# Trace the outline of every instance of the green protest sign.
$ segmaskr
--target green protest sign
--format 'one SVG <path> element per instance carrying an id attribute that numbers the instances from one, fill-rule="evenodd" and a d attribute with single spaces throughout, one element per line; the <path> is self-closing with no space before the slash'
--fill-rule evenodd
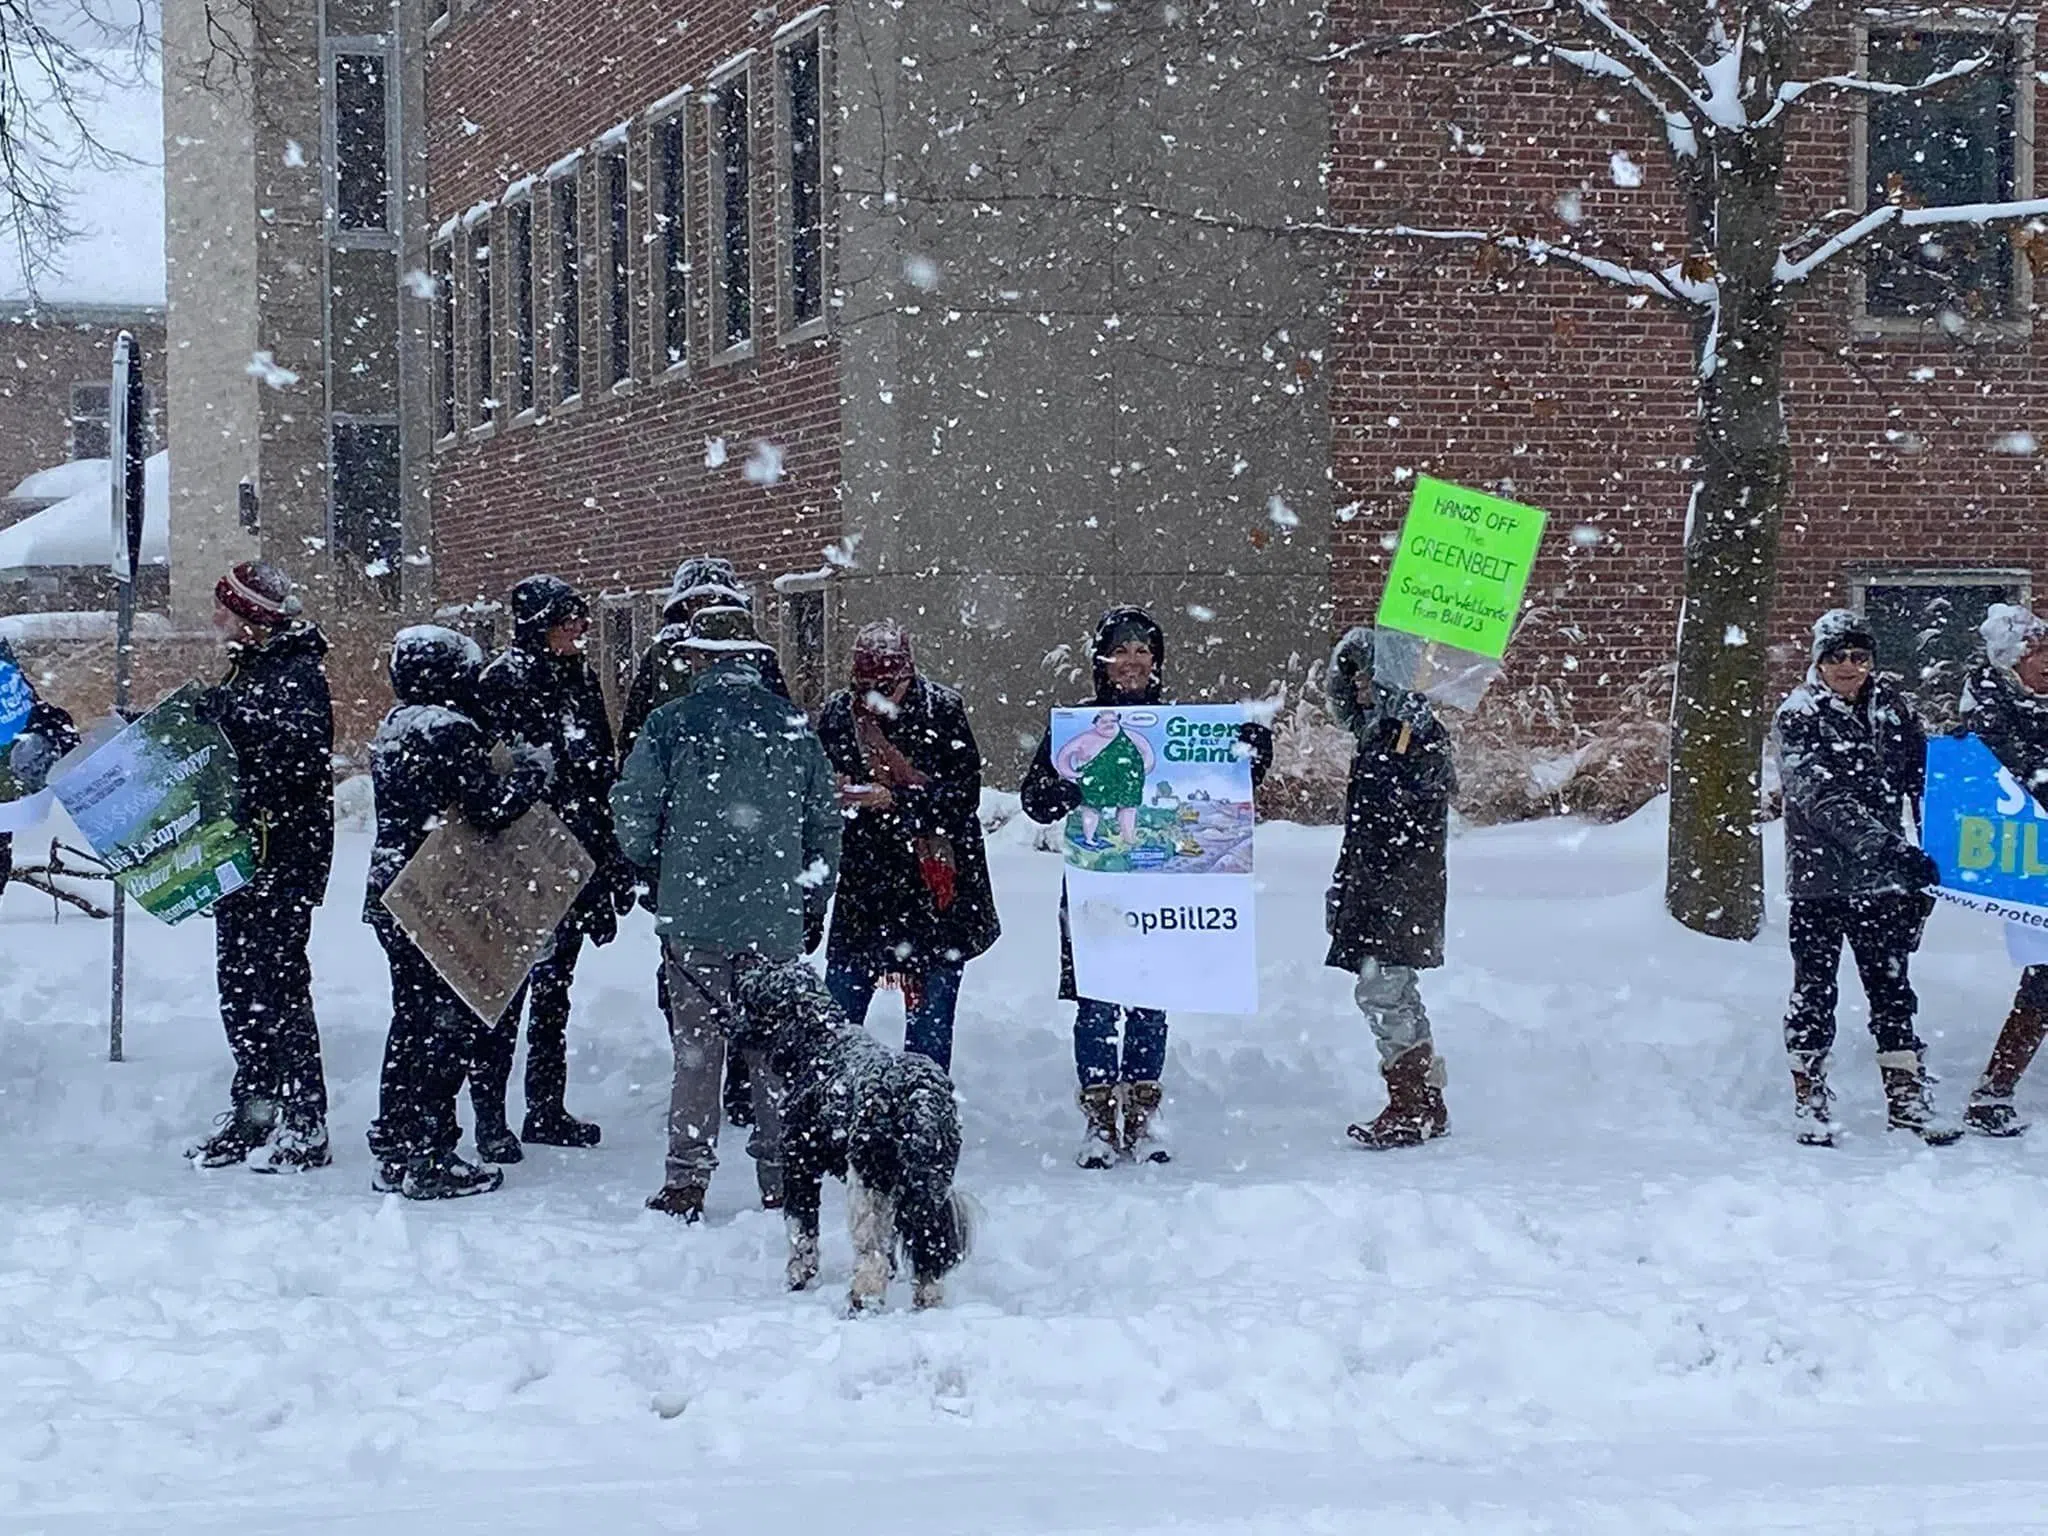
<path id="1" fill-rule="evenodd" d="M 237 822 L 234 755 L 218 727 L 199 718 L 193 708 L 201 689 L 188 683 L 143 717 L 101 744 L 52 783 L 56 796 L 130 898 L 169 924 L 203 910 L 249 881 L 255 867 L 250 841 Z"/>
<path id="2" fill-rule="evenodd" d="M 1499 660 L 1504 654 L 1544 528 L 1545 515 L 1541 510 L 1427 477 L 1418 478 L 1376 619 L 1376 625 Z"/>

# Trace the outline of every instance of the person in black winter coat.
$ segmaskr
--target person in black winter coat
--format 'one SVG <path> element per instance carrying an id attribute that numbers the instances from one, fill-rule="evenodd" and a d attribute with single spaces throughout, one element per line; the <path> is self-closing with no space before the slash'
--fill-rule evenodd
<path id="1" fill-rule="evenodd" d="M 1151 1125 L 1162 1099 L 1161 1082 L 1168 1025 L 1164 1011 L 1079 997 L 1075 980 L 1066 894 L 1063 887 L 1061 910 L 1062 968 L 1060 997 L 1077 1002 L 1074 1032 L 1079 1099 L 1087 1126 L 1077 1162 L 1085 1168 L 1107 1168 L 1123 1157 L 1162 1162 L 1169 1156 Z M 1094 705 L 1114 707 L 1161 703 L 1164 698 L 1165 636 L 1157 622 L 1141 608 L 1125 605 L 1102 615 L 1092 646 Z M 1032 820 L 1048 825 L 1062 820 L 1082 805 L 1081 787 L 1056 771 L 1049 730 L 1040 744 L 1021 787 L 1022 808 Z M 1247 722 L 1239 736 L 1252 755 L 1253 785 L 1262 781 L 1273 755 L 1272 735 L 1265 727 Z M 1117 1038 L 1119 1016 L 1124 1027 L 1120 1060 Z"/>
<path id="2" fill-rule="evenodd" d="M 503 1018 L 480 1034 L 470 1084 L 479 1153 L 489 1162 L 518 1162 L 521 1141 L 568 1147 L 592 1147 L 600 1141 L 600 1127 L 569 1115 L 564 1104 L 571 983 L 585 937 L 602 946 L 616 937 L 618 918 L 632 909 L 637 877 L 619 853 L 608 796 L 617 776 L 615 746 L 601 687 L 582 650 L 589 625 L 588 604 L 568 584 L 550 575 L 524 578 L 511 590 L 514 642 L 484 669 L 478 686 L 481 722 L 492 737 L 549 751 L 554 773 L 543 797 L 593 858 L 597 869 Z M 506 1097 L 522 1012 L 527 1016 L 526 1108 L 520 1136 L 514 1138 L 506 1118 Z"/>
<path id="3" fill-rule="evenodd" d="M 14 667 L 30 694 L 29 716 L 0 759 L 22 795 L 35 795 L 43 789 L 56 762 L 80 743 L 71 715 L 38 695 L 19 668 L 13 651 L 5 640 L 0 638 L 0 661 Z M 4 894 L 11 877 L 13 834 L 0 832 L 0 894 Z"/>
<path id="4" fill-rule="evenodd" d="M 1909 966 L 1933 902 L 1927 891 L 1941 880 L 1936 863 L 1906 834 L 1925 789 L 1925 731 L 1908 697 L 1875 672 L 1876 638 L 1860 614 L 1834 609 L 1815 621 L 1809 677 L 1779 706 L 1774 727 L 1781 761 L 1794 984 L 1784 1029 L 1803 1144 L 1833 1145 L 1826 1063 L 1835 1039 L 1838 967 L 1845 939 L 1854 956 L 1870 1004 L 1870 1020 L 1893 1127 L 1912 1131 L 1934 1145 L 1955 1140 L 1955 1132 L 1937 1128 L 1926 1089 Z"/>
<path id="5" fill-rule="evenodd" d="M 522 748 L 503 779 L 492 769 L 489 740 L 474 719 L 476 689 L 484 658 L 473 641 L 449 629 L 428 625 L 404 629 L 394 640 L 389 675 L 397 704 L 380 725 L 370 752 L 378 828 L 366 885 L 363 915 L 387 953 L 391 976 L 393 1012 L 380 1079 L 379 1113 L 367 1136 L 378 1167 L 376 1188 L 415 1199 L 451 1198 L 487 1192 L 502 1184 L 502 1172 L 468 1163 L 455 1154 L 460 1135 L 455 1103 L 478 1035 L 485 1027 L 399 925 L 380 899 L 442 818 L 454 813 L 485 832 L 512 826 L 539 799 L 548 778 L 547 758 L 538 749 Z"/>
<path id="6" fill-rule="evenodd" d="M 1327 964 L 1355 977 L 1354 999 L 1374 1032 L 1388 1095 L 1386 1107 L 1372 1122 L 1349 1126 L 1349 1135 L 1373 1151 L 1418 1145 L 1449 1130 L 1443 1091 L 1445 1076 L 1419 986 L 1419 972 L 1443 964 L 1447 898 L 1446 856 L 1449 808 L 1457 786 L 1451 739 L 1422 694 L 1393 689 L 1373 677 L 1373 631 L 1361 627 L 1345 634 L 1332 655 L 1328 686 L 1328 713 L 1356 739 L 1349 777 L 1344 840 L 1326 904 Z"/>
<path id="7" fill-rule="evenodd" d="M 224 682 L 201 695 L 197 713 L 221 727 L 235 755 L 239 818 L 252 843 L 256 870 L 248 885 L 222 898 L 215 907 L 218 983 L 224 1024 L 236 1065 L 229 1109 L 215 1134 L 190 1152 L 207 1168 L 246 1162 L 259 1171 L 285 1174 L 331 1163 L 326 1120 L 327 1103 L 308 952 L 313 914 L 324 898 L 334 849 L 332 790 L 333 717 L 324 663 L 328 644 L 317 628 L 303 620 L 288 577 L 274 566 L 246 561 L 217 583 L 215 623 L 232 664 Z"/>
<path id="8" fill-rule="evenodd" d="M 827 949 L 827 986 L 852 1023 L 864 1023 L 877 983 L 898 978 L 907 998 L 906 1050 L 923 1054 L 950 1072 L 955 1010 L 965 962 L 989 949 L 1000 933 L 979 817 L 982 761 L 960 694 L 917 673 L 912 637 L 894 620 L 865 625 L 853 642 L 850 688 L 827 701 L 818 724 L 819 737 L 838 777 L 845 814 L 841 866 Z"/>
<path id="9" fill-rule="evenodd" d="M 1980 629 L 1986 657 L 1968 676 L 1961 699 L 1960 726 L 1985 744 L 2015 781 L 2048 812 L 2048 620 L 2018 605 L 2000 604 L 1991 607 Z M 2021 1135 L 2027 1128 L 2012 1102 L 2018 1085 L 2048 1032 L 2048 964 L 2025 966 L 2010 1011 L 1964 1114 L 1967 1128 L 1981 1134 L 2002 1137 Z"/>

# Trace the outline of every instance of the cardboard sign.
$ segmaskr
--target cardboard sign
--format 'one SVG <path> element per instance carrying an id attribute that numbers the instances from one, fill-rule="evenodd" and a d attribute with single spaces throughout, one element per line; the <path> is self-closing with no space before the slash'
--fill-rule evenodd
<path id="1" fill-rule="evenodd" d="M 1418 478 L 1375 622 L 1378 627 L 1413 635 L 1496 661 L 1503 658 L 1547 518 L 1541 510 L 1423 476 Z"/>
<path id="2" fill-rule="evenodd" d="M 1123 1005 L 1222 1013 L 1257 1012 L 1251 756 L 1237 741 L 1245 716 L 1241 706 L 1154 706 L 1055 710 L 1051 721 L 1054 770 L 1081 789 L 1083 804 L 1068 817 L 1064 832 L 1070 939 L 1080 995 Z"/>
<path id="3" fill-rule="evenodd" d="M 484 833 L 457 817 L 445 821 L 429 836 L 381 898 L 382 903 L 452 989 L 487 1023 L 499 1019 L 597 868 L 594 860 L 551 808 L 536 806 L 509 829 Z"/>
<path id="4" fill-rule="evenodd" d="M 1937 738 L 1928 742 L 1926 790 L 1923 813 L 1923 846 L 1941 867 L 1943 880 L 1936 894 L 1946 902 L 2026 928 L 2048 932 L 2048 809 L 2016 781 L 1979 739 Z"/>
<path id="5" fill-rule="evenodd" d="M 253 877 L 255 862 L 249 839 L 238 822 L 234 753 L 222 731 L 194 713 L 201 686 L 188 682 L 142 718 L 60 766 L 49 787 L 130 899 L 170 925 L 212 906 Z"/>

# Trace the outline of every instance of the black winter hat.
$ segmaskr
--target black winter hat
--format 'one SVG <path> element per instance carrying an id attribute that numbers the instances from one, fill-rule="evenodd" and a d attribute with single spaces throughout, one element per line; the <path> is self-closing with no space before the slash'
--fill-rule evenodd
<path id="1" fill-rule="evenodd" d="M 546 632 L 566 620 L 589 616 L 588 602 L 565 581 L 553 575 L 533 575 L 514 585 L 510 597 L 515 639 L 525 648 L 538 649 L 544 647 Z"/>
<path id="2" fill-rule="evenodd" d="M 1099 704 L 1114 702 L 1108 679 L 1107 660 L 1125 641 L 1136 639 L 1146 644 L 1153 655 L 1153 675 L 1145 696 L 1147 702 L 1156 702 L 1163 696 L 1166 647 L 1163 629 L 1146 610 L 1134 605 L 1124 605 L 1106 612 L 1098 622 L 1093 649 L 1093 675 Z"/>
<path id="3" fill-rule="evenodd" d="M 418 625 L 402 629 L 394 639 L 389 671 L 394 694 L 400 704 L 444 706 L 467 712 L 473 703 L 476 681 L 483 664 L 482 651 L 471 638 L 439 625 Z"/>

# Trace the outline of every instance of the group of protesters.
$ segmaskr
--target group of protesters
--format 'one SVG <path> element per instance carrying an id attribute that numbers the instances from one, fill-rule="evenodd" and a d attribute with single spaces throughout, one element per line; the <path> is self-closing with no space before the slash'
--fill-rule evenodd
<path id="1" fill-rule="evenodd" d="M 401 630 L 390 649 L 391 709 L 370 749 L 377 826 L 363 909 L 390 962 L 392 1013 L 370 1141 L 378 1190 L 437 1200 L 495 1190 L 526 1144 L 594 1148 L 602 1130 L 566 1106 L 571 986 L 584 944 L 608 945 L 637 902 L 652 912 L 662 951 L 655 986 L 675 1057 L 663 1184 L 647 1206 L 688 1222 L 701 1217 L 723 1123 L 746 1128 L 763 1206 L 781 1204 L 780 1087 L 764 1055 L 727 1050 L 739 980 L 750 966 L 824 951 L 829 994 L 857 1024 L 880 988 L 902 992 L 906 1046 L 949 1071 L 964 967 L 1001 933 L 979 817 L 983 762 L 960 694 L 921 673 L 912 634 L 892 620 L 868 624 L 853 639 L 846 683 L 813 720 L 791 700 L 773 648 L 757 631 L 751 591 L 726 559 L 684 560 L 665 598 L 660 632 L 638 661 L 617 739 L 586 648 L 589 603 L 564 580 L 536 574 L 511 590 L 512 642 L 493 659 L 462 633 L 429 624 Z M 307 943 L 333 860 L 332 717 L 320 635 L 277 567 L 250 561 L 217 583 L 215 620 L 230 666 L 198 706 L 232 746 L 255 875 L 215 906 L 220 1007 L 235 1067 L 227 1112 L 189 1154 L 203 1166 L 294 1173 L 333 1161 Z M 1961 1134 L 1934 1115 L 1908 971 L 1941 874 L 1915 835 L 1927 736 L 1909 698 L 1879 670 L 1875 636 L 1860 615 L 1837 609 L 1815 623 L 1811 671 L 1778 711 L 1795 983 L 1785 1028 L 1801 1142 L 1832 1144 L 1828 1078 L 1841 949 L 1847 943 L 1865 984 L 1891 1125 L 1939 1145 Z M 1447 830 L 1456 781 L 1451 737 L 1425 697 L 1375 676 L 1373 632 L 1357 628 L 1337 644 L 1328 673 L 1329 711 L 1354 740 L 1342 848 L 1327 900 L 1328 964 L 1345 972 L 1378 1045 L 1386 1106 L 1349 1135 L 1371 1149 L 1418 1146 L 1448 1131 L 1444 1064 L 1436 1051 L 1419 977 L 1444 962 Z M 509 827 L 545 804 L 587 853 L 592 871 L 503 1015 L 480 1019 L 381 900 L 435 828 L 457 816 L 484 833 Z M 1079 995 L 1063 896 L 1061 997 L 1071 1001 L 1084 1168 L 1168 1159 L 1157 1125 L 1168 1030 L 1163 1012 Z M 1962 691 L 1963 723 L 2048 807 L 2048 620 L 2003 604 L 1983 624 L 1984 655 Z M 2048 1029 L 2048 964 L 2030 966 L 1964 1118 L 1991 1137 L 2024 1131 L 2012 1094 Z M 1167 700 L 1167 635 L 1142 608 L 1105 613 L 1093 642 L 1093 706 L 1140 706 Z M 8 760 L 18 785 L 33 789 L 79 737 L 64 712 L 39 699 Z M 1078 809 L 1084 790 L 1056 765 L 1048 733 L 1021 784 L 1024 813 L 1049 825 Z M 1273 758 L 1267 728 L 1247 722 L 1238 745 L 1257 784 Z M 507 1097 L 523 1018 L 526 1041 L 523 1117 L 513 1132 Z M 459 1095 L 468 1084 L 477 1162 L 460 1157 Z"/>

